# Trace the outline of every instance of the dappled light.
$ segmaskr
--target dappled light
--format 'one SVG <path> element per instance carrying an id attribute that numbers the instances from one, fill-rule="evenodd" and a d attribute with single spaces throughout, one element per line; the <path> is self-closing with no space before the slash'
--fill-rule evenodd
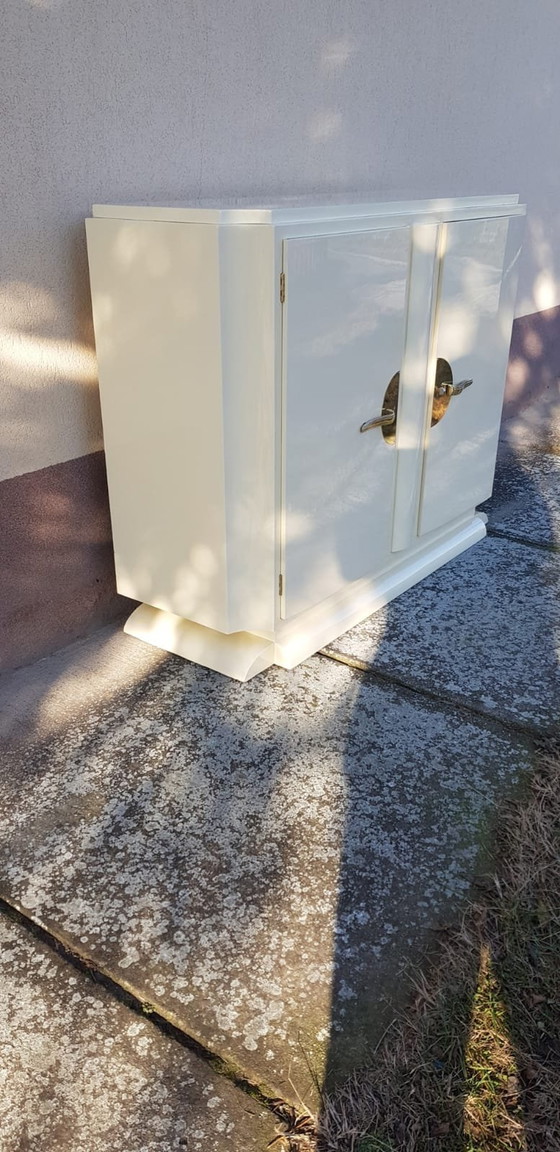
<path id="1" fill-rule="evenodd" d="M 497 1142 L 508 1139 L 510 1147 L 525 1148 L 524 1125 L 520 1106 L 521 1087 L 513 1040 L 509 1033 L 508 1008 L 501 982 L 493 961 L 491 946 L 484 940 L 481 947 L 478 976 L 472 1002 L 471 1018 L 465 1048 L 466 1090 L 463 1108 L 463 1130 L 474 1141 L 487 1140 L 491 1130 Z"/>
<path id="2" fill-rule="evenodd" d="M 345 67 L 352 62 L 352 58 L 359 52 L 359 44 L 355 37 L 347 34 L 342 36 L 329 39 L 323 46 L 321 50 L 321 60 L 326 69 L 330 69 L 337 70 Z"/>
<path id="3" fill-rule="evenodd" d="M 517 302 L 516 315 L 521 316 L 551 309 L 560 306 L 560 266 L 558 260 L 558 246 L 557 241 L 560 234 L 560 220 L 557 216 L 551 224 L 535 209 L 528 217 L 524 242 L 524 263 L 528 270 Z"/>
<path id="4" fill-rule="evenodd" d="M 323 111 L 313 115 L 309 124 L 309 134 L 311 138 L 320 141 L 327 140 L 336 136 L 340 135 L 342 124 L 342 117 L 340 113 L 336 111 Z"/>
<path id="5" fill-rule="evenodd" d="M 34 744 L 38 740 L 50 740 L 67 727 L 69 714 L 77 721 L 91 706 L 108 707 L 124 692 L 129 690 L 158 668 L 165 661 L 165 653 L 129 640 L 123 642 L 120 623 L 101 630 L 82 654 L 79 645 L 71 645 L 49 661 L 44 661 L 34 675 L 30 676 L 25 668 L 15 672 L 9 681 L 4 677 L 0 689 L 3 717 L 0 735 L 4 741 L 21 740 Z"/>
<path id="6" fill-rule="evenodd" d="M 97 384 L 97 364 L 94 350 L 90 347 L 78 343 L 35 336 L 29 336 L 17 331 L 2 329 L 0 333 L 0 364 L 4 369 L 17 368 L 25 375 L 36 376 L 42 381 L 46 373 L 54 373 L 63 382 Z"/>
<path id="7" fill-rule="evenodd" d="M 4 387 L 4 406 L 0 447 L 0 481 L 60 461 L 61 437 L 67 446 L 67 459 L 102 447 L 98 389 L 98 367 L 92 340 L 80 338 L 81 334 L 56 334 L 59 326 L 59 303 L 51 291 L 23 281 L 7 281 L 0 288 L 0 366 Z"/>

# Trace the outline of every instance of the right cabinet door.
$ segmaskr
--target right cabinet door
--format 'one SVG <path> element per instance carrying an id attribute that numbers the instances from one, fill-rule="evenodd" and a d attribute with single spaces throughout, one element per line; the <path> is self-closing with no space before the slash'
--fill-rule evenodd
<path id="1" fill-rule="evenodd" d="M 442 226 L 437 298 L 430 371 L 431 410 L 428 417 L 418 527 L 419 536 L 428 533 L 469 512 L 491 495 L 515 299 L 523 217 L 455 221 Z"/>

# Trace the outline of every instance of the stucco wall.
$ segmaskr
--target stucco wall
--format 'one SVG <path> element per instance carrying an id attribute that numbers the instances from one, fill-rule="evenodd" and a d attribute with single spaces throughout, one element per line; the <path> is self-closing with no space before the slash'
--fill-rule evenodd
<path id="1" fill-rule="evenodd" d="M 552 307 L 560 301 L 560 176 L 558 122 L 560 92 L 558 0 L 472 0 L 467 4 L 454 0 L 307 0 L 163 0 L 4 0 L 0 57 L 3 126 L 0 141 L 1 444 L 0 480 L 98 450 L 101 442 L 82 221 L 93 201 L 163 200 L 236 193 L 249 195 L 361 189 L 423 196 L 519 191 L 530 209 L 517 315 Z"/>

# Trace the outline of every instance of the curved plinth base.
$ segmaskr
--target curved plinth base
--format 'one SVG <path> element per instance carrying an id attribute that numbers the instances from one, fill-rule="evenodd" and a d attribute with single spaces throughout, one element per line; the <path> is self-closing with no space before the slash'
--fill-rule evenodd
<path id="1" fill-rule="evenodd" d="M 274 660 L 274 642 L 246 632 L 238 632 L 227 635 L 186 620 L 169 612 L 142 603 L 125 623 L 124 631 L 132 636 L 242 682 L 246 682 L 258 673 L 271 666 Z"/>
<path id="2" fill-rule="evenodd" d="M 431 540 L 411 555 L 395 557 L 394 566 L 376 578 L 362 580 L 290 621 L 279 621 L 274 641 L 246 632 L 225 634 L 189 621 L 171 613 L 145 604 L 140 605 L 129 618 L 124 629 L 128 634 L 244 683 L 273 664 L 290 670 L 438 568 L 486 536 L 486 516 L 477 512 Z"/>

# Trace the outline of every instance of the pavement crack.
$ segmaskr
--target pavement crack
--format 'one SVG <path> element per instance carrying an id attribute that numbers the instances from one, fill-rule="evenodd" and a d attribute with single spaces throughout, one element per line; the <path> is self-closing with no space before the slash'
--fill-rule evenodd
<path id="1" fill-rule="evenodd" d="M 62 959 L 71 967 L 102 988 L 131 1011 L 147 1020 L 162 1033 L 192 1053 L 211 1068 L 214 1073 L 224 1077 L 238 1089 L 272 1114 L 283 1130 L 276 1139 L 278 1150 L 287 1148 L 288 1152 L 296 1152 L 301 1146 L 300 1139 L 304 1134 L 307 1140 L 315 1131 L 315 1118 L 284 1099 L 267 1091 L 265 1087 L 252 1081 L 234 1064 L 210 1049 L 186 1032 L 164 1014 L 157 1007 L 117 981 L 89 957 L 76 952 L 61 937 L 34 919 L 29 913 L 4 896 L 0 895 L 0 913 L 21 927 Z"/>
<path id="2" fill-rule="evenodd" d="M 547 552 L 551 552 L 557 554 L 560 550 L 560 546 L 552 541 L 548 542 L 538 541 L 501 529 L 487 526 L 487 535 L 491 537 L 505 539 L 517 544 Z"/>
<path id="3" fill-rule="evenodd" d="M 452 694 L 444 696 L 419 684 L 378 668 L 374 668 L 368 662 L 330 648 L 323 648 L 316 654 L 342 663 L 362 673 L 370 678 L 398 687 L 422 697 L 436 704 L 440 708 L 452 709 L 481 719 L 498 727 L 506 732 L 512 732 L 532 740 L 539 737 L 554 737 L 554 732 L 544 733 L 536 726 L 519 724 L 512 720 L 507 720 Z"/>

